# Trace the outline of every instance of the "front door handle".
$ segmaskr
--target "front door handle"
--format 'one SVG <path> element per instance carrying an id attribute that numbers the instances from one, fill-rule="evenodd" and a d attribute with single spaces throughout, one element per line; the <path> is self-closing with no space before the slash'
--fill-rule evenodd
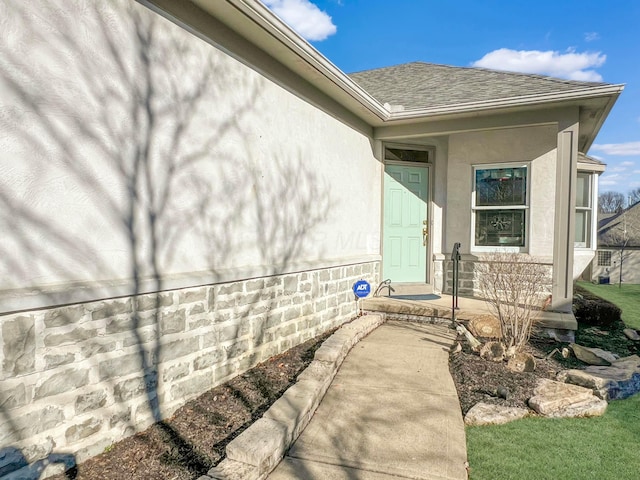
<path id="1" fill-rule="evenodd" d="M 422 233 L 423 235 L 423 246 L 427 246 L 427 240 L 428 232 L 427 227 L 426 225 L 423 229 Z"/>

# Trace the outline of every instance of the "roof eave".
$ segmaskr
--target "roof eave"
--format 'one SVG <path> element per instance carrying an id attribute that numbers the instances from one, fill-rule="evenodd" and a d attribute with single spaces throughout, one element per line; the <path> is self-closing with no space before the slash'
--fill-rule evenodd
<path id="1" fill-rule="evenodd" d="M 473 102 L 411 110 L 397 111 L 390 114 L 389 121 L 413 119 L 420 119 L 443 115 L 483 112 L 508 108 L 528 107 L 553 103 L 574 102 L 589 98 L 606 97 L 612 97 L 608 104 L 607 115 L 625 85 L 599 85 L 593 87 L 583 88 L 565 92 L 532 95 L 477 102 Z"/>

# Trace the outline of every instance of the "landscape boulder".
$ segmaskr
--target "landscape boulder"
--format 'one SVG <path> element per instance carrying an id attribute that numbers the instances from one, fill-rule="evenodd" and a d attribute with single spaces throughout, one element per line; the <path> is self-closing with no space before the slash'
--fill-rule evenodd
<path id="1" fill-rule="evenodd" d="M 635 341 L 640 341 L 640 335 L 636 330 L 629 328 L 627 328 L 623 330 L 623 332 L 628 339 Z"/>
<path id="2" fill-rule="evenodd" d="M 471 426 L 475 425 L 502 424 L 523 418 L 531 413 L 530 409 L 491 404 L 480 402 L 472 407 L 465 416 L 464 420 L 465 424 Z"/>
<path id="3" fill-rule="evenodd" d="M 510 357 L 507 363 L 507 369 L 513 372 L 534 372 L 536 365 L 535 358 L 530 353 L 520 352 Z"/>
<path id="4" fill-rule="evenodd" d="M 588 388 L 592 390 L 595 395 L 605 400 L 623 399 L 640 392 L 640 358 L 637 354 L 616 360 L 609 366 L 590 366 L 583 370 L 572 369 L 561 372 L 558 376 L 558 380 L 564 382 Z"/>
<path id="5" fill-rule="evenodd" d="M 607 405 L 606 400 L 596 397 L 591 389 L 547 379 L 539 379 L 538 383 L 534 391 L 534 396 L 529 399 L 529 406 L 540 415 L 552 418 L 581 417 L 601 416 L 606 411 Z"/>
<path id="6" fill-rule="evenodd" d="M 494 362 L 501 362 L 504 360 L 506 352 L 503 344 L 499 342 L 488 342 L 483 345 L 480 350 L 480 357 L 486 360 Z"/>
<path id="7" fill-rule="evenodd" d="M 613 353 L 597 348 L 584 347 L 578 344 L 572 343 L 570 347 L 578 359 L 590 365 L 610 366 L 617 358 Z"/>
<path id="8" fill-rule="evenodd" d="M 472 334 L 477 337 L 488 338 L 501 338 L 501 326 L 499 321 L 494 315 L 479 315 L 468 321 L 468 327 Z"/>

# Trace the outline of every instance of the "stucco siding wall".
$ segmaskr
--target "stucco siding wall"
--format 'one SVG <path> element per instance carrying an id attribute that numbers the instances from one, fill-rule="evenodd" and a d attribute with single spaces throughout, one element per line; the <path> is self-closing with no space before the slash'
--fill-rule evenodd
<path id="1" fill-rule="evenodd" d="M 533 127 L 474 132 L 451 135 L 449 140 L 447 186 L 447 206 L 445 243 L 449 249 L 454 242 L 461 242 L 463 253 L 472 253 L 473 227 L 471 220 L 471 212 L 473 181 L 473 165 L 519 162 L 530 162 L 531 166 L 530 174 L 529 239 L 529 253 L 534 256 L 548 258 L 552 257 L 553 235 L 554 201 L 556 162 L 556 126 Z"/>
<path id="2" fill-rule="evenodd" d="M 381 166 L 374 158 L 369 138 L 313 106 L 200 39 L 133 1 L 54 1 L 43 4 L 13 0 L 0 5 L 5 30 L 0 41 L 0 136 L 4 139 L 0 155 L 1 230 L 8 233 L 0 238 L 0 311 L 6 311 L 134 293 L 240 279 L 378 258 Z M 68 284 L 82 285 L 70 294 Z"/>
<path id="3" fill-rule="evenodd" d="M 30 462 L 46 459 L 53 453 L 66 452 L 78 462 L 173 411 L 186 401 L 258 363 L 355 316 L 352 284 L 361 277 L 373 283 L 379 280 L 381 168 L 367 135 L 329 114 L 143 6 L 134 2 L 93 0 L 34 2 L 11 0 L 0 4 L 0 171 L 0 384 L 0 451 L 22 455 Z"/>

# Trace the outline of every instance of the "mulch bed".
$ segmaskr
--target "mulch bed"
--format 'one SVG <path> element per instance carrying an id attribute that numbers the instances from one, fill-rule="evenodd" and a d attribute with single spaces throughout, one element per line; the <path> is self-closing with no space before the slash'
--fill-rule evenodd
<path id="1" fill-rule="evenodd" d="M 533 391 L 539 378 L 548 378 L 554 380 L 561 370 L 576 368 L 584 368 L 586 365 L 574 357 L 565 358 L 558 352 L 546 358 L 555 348 L 561 350 L 569 344 L 558 342 L 541 334 L 534 332 L 525 350 L 536 358 L 536 367 L 534 372 L 526 373 L 515 373 L 508 370 L 505 362 L 498 363 L 485 360 L 463 343 L 463 350 L 458 353 L 452 353 L 450 359 L 450 371 L 457 389 L 463 415 L 478 402 L 526 408 L 528 400 L 533 396 Z M 576 334 L 576 343 L 584 346 L 600 348 L 617 354 L 622 357 L 638 353 L 638 345 L 626 338 L 622 332 L 624 324 L 620 321 L 609 327 L 592 327 L 581 324 Z M 500 392 L 507 392 L 506 399 L 498 394 L 498 389 L 505 389 Z"/>
<path id="2" fill-rule="evenodd" d="M 274 357 L 226 383 L 211 390 L 184 405 L 171 418 L 155 424 L 146 430 L 116 443 L 105 452 L 86 461 L 73 470 L 50 478 L 57 480 L 76 479 L 80 480 L 111 479 L 145 480 L 152 479 L 183 480 L 194 479 L 204 474 L 223 459 L 226 445 L 256 420 L 295 382 L 296 378 L 313 359 L 316 350 L 333 331 L 330 331 Z"/>

